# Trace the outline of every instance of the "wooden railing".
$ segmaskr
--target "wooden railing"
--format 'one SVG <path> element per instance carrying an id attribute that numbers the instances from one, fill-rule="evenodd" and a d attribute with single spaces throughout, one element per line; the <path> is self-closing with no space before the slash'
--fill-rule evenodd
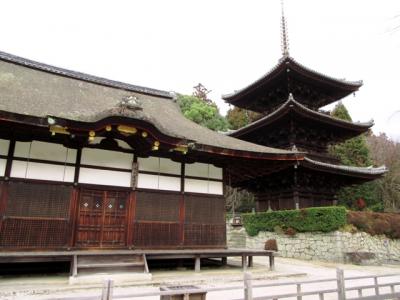
<path id="1" fill-rule="evenodd" d="M 302 297 L 315 295 L 315 299 L 323 300 L 326 294 L 336 294 L 338 300 L 353 300 L 358 299 L 363 300 L 396 299 L 400 299 L 400 290 L 396 291 L 396 286 L 400 286 L 400 281 L 396 281 L 388 283 L 379 283 L 379 279 L 391 277 L 400 277 L 400 273 L 396 274 L 374 275 L 348 277 L 344 277 L 344 271 L 338 268 L 336 278 L 332 278 L 304 281 L 298 281 L 263 284 L 253 284 L 254 281 L 250 272 L 244 272 L 243 285 L 202 288 L 186 288 L 163 291 L 157 291 L 141 292 L 132 294 L 114 295 L 113 290 L 113 280 L 105 280 L 101 296 L 53 298 L 59 300 L 93 300 L 132 299 L 154 296 L 171 296 L 178 295 L 183 296 L 183 300 L 189 300 L 191 294 L 202 294 L 234 290 L 241 290 L 245 298 L 233 298 L 236 300 L 265 300 L 270 299 L 275 300 L 295 297 L 299 300 L 304 299 Z M 262 296 L 253 297 L 253 290 L 261 288 L 285 287 L 286 286 L 295 286 L 297 292 L 281 294 L 266 294 Z M 310 291 L 304 291 L 304 286 L 313 284 L 324 283 L 331 282 L 335 284 L 334 288 L 321 289 Z M 372 279 L 374 284 L 345 287 L 349 281 L 361 280 Z M 346 292 L 357 291 L 358 293 L 357 297 L 347 297 Z M 371 288 L 375 293 L 372 295 L 364 295 L 363 291 Z M 390 287 L 390 292 L 382 293 L 381 289 Z"/>

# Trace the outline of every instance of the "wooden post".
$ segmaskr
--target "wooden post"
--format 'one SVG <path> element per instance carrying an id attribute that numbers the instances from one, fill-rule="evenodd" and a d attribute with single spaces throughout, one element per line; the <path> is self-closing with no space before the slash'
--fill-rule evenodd
<path id="1" fill-rule="evenodd" d="M 248 259 L 248 267 L 253 267 L 253 256 L 249 256 Z"/>
<path id="2" fill-rule="evenodd" d="M 107 280 L 105 281 L 104 282 L 102 292 L 101 300 L 112 300 L 113 298 L 113 287 L 114 283 L 113 280 Z"/>
<path id="3" fill-rule="evenodd" d="M 195 272 L 200 272 L 201 268 L 201 261 L 200 256 L 196 256 L 195 261 Z"/>
<path id="4" fill-rule="evenodd" d="M 228 265 L 227 264 L 227 257 L 222 257 L 221 260 L 221 264 L 224 266 Z"/>
<path id="5" fill-rule="evenodd" d="M 242 257 L 242 265 L 243 271 L 246 271 L 247 265 L 246 266 L 247 259 L 246 255 L 243 254 Z"/>
<path id="6" fill-rule="evenodd" d="M 274 271 L 275 270 L 274 259 L 274 254 L 272 251 L 269 255 L 269 263 L 270 271 Z"/>
<path id="7" fill-rule="evenodd" d="M 379 295 L 379 289 L 378 282 L 378 278 L 376 275 L 374 278 L 375 291 L 375 295 Z"/>
<path id="8" fill-rule="evenodd" d="M 251 300 L 253 299 L 252 290 L 252 277 L 251 273 L 247 272 L 244 272 L 244 300 Z"/>
<path id="9" fill-rule="evenodd" d="M 149 270 L 147 260 L 146 254 L 143 254 L 142 259 L 143 257 L 144 267 L 144 273 L 149 273 Z"/>
<path id="10" fill-rule="evenodd" d="M 71 260 L 71 275 L 74 277 L 78 276 L 77 275 L 77 255 L 73 255 L 72 259 Z"/>
<path id="11" fill-rule="evenodd" d="M 298 296 L 297 295 L 297 300 L 302 300 L 302 296 L 299 296 L 299 295 L 301 292 L 301 284 L 297 284 L 296 287 L 297 285 L 297 290 L 296 288 L 297 292 Z"/>
<path id="12" fill-rule="evenodd" d="M 337 269 L 337 282 L 338 296 L 338 300 L 346 300 L 345 287 L 345 283 L 343 270 L 338 268 Z"/>

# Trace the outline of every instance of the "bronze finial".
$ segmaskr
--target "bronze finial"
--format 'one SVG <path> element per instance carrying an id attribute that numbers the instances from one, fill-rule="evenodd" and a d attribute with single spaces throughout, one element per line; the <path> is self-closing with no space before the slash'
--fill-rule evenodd
<path id="1" fill-rule="evenodd" d="M 289 55 L 289 42 L 287 28 L 287 24 L 284 12 L 284 0 L 281 0 L 281 44 L 282 53 L 283 57 L 288 57 Z"/>

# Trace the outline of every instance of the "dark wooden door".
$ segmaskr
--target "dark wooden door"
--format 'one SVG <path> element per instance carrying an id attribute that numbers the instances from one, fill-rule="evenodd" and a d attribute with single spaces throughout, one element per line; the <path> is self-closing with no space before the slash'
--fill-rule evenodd
<path id="1" fill-rule="evenodd" d="M 127 206 L 128 192 L 92 190 L 85 189 L 80 192 L 77 224 L 76 241 L 75 245 L 78 247 L 90 247 L 99 248 L 122 247 L 126 246 Z"/>

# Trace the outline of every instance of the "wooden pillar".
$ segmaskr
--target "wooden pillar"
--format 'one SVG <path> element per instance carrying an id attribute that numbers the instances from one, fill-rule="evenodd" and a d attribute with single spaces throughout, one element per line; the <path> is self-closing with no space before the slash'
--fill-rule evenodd
<path id="1" fill-rule="evenodd" d="M 248 267 L 253 267 L 253 256 L 249 256 L 248 259 Z"/>
<path id="2" fill-rule="evenodd" d="M 226 266 L 227 264 L 227 257 L 222 257 L 221 260 L 221 265 Z"/>
<path id="3" fill-rule="evenodd" d="M 294 186 L 293 193 L 293 199 L 294 207 L 295 209 L 299 209 L 300 207 L 299 194 L 298 190 L 297 177 L 297 167 L 298 169 L 297 163 L 295 166 L 294 164 L 294 169 L 293 188 Z"/>
<path id="4" fill-rule="evenodd" d="M 10 177 L 12 164 L 15 147 L 16 142 L 13 138 L 11 141 L 10 139 L 9 147 L 8 151 L 6 164 L 4 176 L 6 180 L 9 180 Z"/>
<path id="5" fill-rule="evenodd" d="M 201 268 L 201 261 L 200 256 L 196 256 L 195 259 L 195 272 L 200 272 Z"/>
<path id="6" fill-rule="evenodd" d="M 184 246 L 185 240 L 184 232 L 185 220 L 185 201 L 184 184 L 185 164 L 181 162 L 181 196 L 179 204 L 179 223 L 180 245 Z"/>
<path id="7" fill-rule="evenodd" d="M 70 238 L 68 242 L 68 247 L 71 248 L 75 246 L 76 232 L 78 214 L 79 206 L 79 191 L 77 187 L 73 187 L 72 194 L 71 192 L 70 207 L 70 218 L 69 222 L 70 226 Z"/>
<path id="8" fill-rule="evenodd" d="M 246 262 L 247 264 L 247 259 L 246 255 L 243 254 L 242 257 L 242 267 L 244 272 L 247 268 L 247 266 Z"/>
<path id="9" fill-rule="evenodd" d="M 128 208 L 127 215 L 127 222 L 126 245 L 129 249 L 133 246 L 134 236 L 134 225 L 136 217 L 136 191 L 132 190 L 129 195 L 128 199 L 128 203 L 127 210 Z"/>
<path id="10" fill-rule="evenodd" d="M 0 216 L 5 214 L 8 200 L 9 187 L 9 183 L 7 182 L 3 182 L 1 183 L 0 192 Z M 0 217 L 0 235 L 2 232 L 2 228 L 5 218 Z"/>
<path id="11" fill-rule="evenodd" d="M 71 259 L 71 263 L 70 272 L 71 276 L 76 277 L 77 275 L 77 255 L 73 255 Z"/>
<path id="12" fill-rule="evenodd" d="M 15 139 L 11 139 L 9 145 L 6 164 L 4 176 L 5 182 L 2 183 L 2 187 L 0 189 L 0 216 L 5 213 L 5 212 L 7 208 L 9 189 L 9 183 L 8 181 L 10 178 L 12 163 L 15 147 L 16 142 Z M 2 227 L 4 218 L 0 218 L 0 234 Z"/>

